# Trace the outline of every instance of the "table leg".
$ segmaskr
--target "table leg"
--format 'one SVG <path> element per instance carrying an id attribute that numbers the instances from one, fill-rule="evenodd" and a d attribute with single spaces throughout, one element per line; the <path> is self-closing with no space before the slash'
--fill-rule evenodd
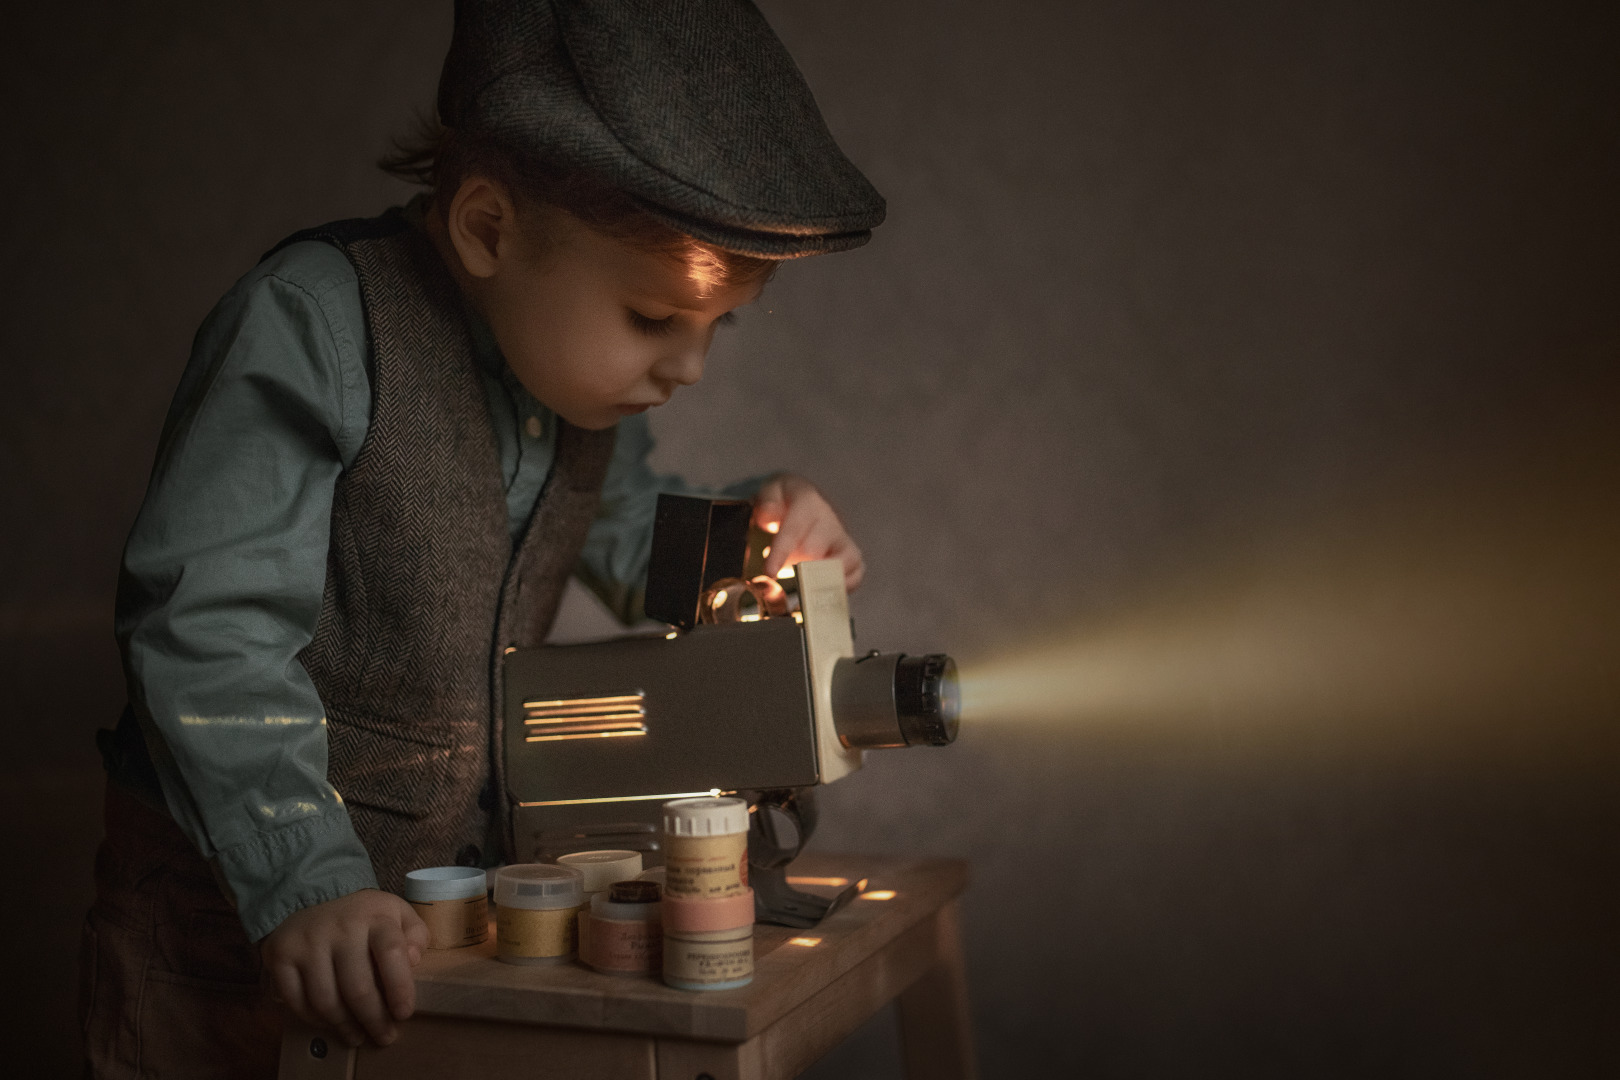
<path id="1" fill-rule="evenodd" d="M 897 997 L 897 1008 L 906 1076 L 912 1080 L 976 1080 L 977 1074 L 957 903 L 953 901 L 941 910 L 935 920 L 937 963 Z"/>

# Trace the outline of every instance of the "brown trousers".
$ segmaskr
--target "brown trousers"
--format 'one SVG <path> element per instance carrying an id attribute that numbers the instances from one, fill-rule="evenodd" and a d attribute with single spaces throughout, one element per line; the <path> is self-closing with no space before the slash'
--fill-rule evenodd
<path id="1" fill-rule="evenodd" d="M 96 898 L 85 922 L 80 959 L 80 1016 L 91 1078 L 267 1078 L 276 1076 L 282 1014 L 260 986 L 260 958 L 206 863 L 173 822 L 113 784 L 108 785 L 105 806 L 105 837 L 96 859 Z"/>

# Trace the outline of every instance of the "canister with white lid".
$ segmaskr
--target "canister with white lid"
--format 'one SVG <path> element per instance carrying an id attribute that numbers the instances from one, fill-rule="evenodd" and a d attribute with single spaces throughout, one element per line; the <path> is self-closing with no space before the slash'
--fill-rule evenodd
<path id="1" fill-rule="evenodd" d="M 406 873 L 403 895 L 427 926 L 430 935 L 429 948 L 443 950 L 473 945 L 487 940 L 488 914 L 485 871 L 474 867 L 444 866 L 414 870 Z"/>
<path id="2" fill-rule="evenodd" d="M 635 878 L 642 870 L 641 852 L 629 850 L 595 850 L 567 854 L 557 857 L 557 863 L 579 870 L 583 876 L 584 900 L 578 918 L 577 940 L 579 957 L 587 963 L 591 963 L 591 900 L 605 893 L 613 883 Z"/>
<path id="3" fill-rule="evenodd" d="M 663 977 L 668 985 L 687 990 L 725 990 L 739 988 L 751 982 L 754 974 L 753 937 L 754 907 L 752 889 L 737 896 L 718 899 L 700 899 L 666 896 L 661 906 L 664 930 Z"/>
<path id="4" fill-rule="evenodd" d="M 635 878 L 643 869 L 642 855 L 639 851 L 621 850 L 599 850 L 565 854 L 557 858 L 557 864 L 572 867 L 582 873 L 583 889 L 588 896 L 606 891 L 613 883 Z"/>
<path id="5" fill-rule="evenodd" d="M 496 882 L 495 899 L 497 906 L 497 958 L 513 964 L 553 964 L 568 961 L 577 949 L 577 913 L 585 902 L 582 874 L 572 867 L 547 864 L 519 864 L 501 868 Z"/>
<path id="6" fill-rule="evenodd" d="M 675 800 L 664 804 L 663 815 L 666 879 L 665 895 L 709 899 L 738 896 L 748 889 L 747 843 L 749 821 L 746 800 L 719 796 Z"/>
<path id="7" fill-rule="evenodd" d="M 604 893 L 598 893 L 591 901 L 588 924 L 591 928 L 588 943 L 582 941 L 582 959 L 596 970 L 611 974 L 643 974 L 660 970 L 662 953 L 661 888 L 650 881 L 630 880 L 615 883 Z"/>

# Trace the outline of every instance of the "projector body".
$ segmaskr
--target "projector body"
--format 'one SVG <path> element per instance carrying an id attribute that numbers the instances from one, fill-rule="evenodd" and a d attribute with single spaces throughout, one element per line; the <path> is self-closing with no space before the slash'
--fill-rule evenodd
<path id="1" fill-rule="evenodd" d="M 611 845 L 656 852 L 660 807 L 668 799 L 719 792 L 763 792 L 806 788 L 840 779 L 862 766 L 863 750 L 842 744 L 832 716 L 833 675 L 838 661 L 854 655 L 840 562 L 829 560 L 799 564 L 800 616 L 727 624 L 699 624 L 688 630 L 516 651 L 505 658 L 505 730 L 506 777 L 521 858 L 550 858 L 571 851 Z"/>
<path id="2" fill-rule="evenodd" d="M 750 530 L 751 504 L 734 500 L 708 500 L 661 495 L 647 589 L 646 614 L 671 630 L 598 642 L 513 650 L 504 662 L 504 768 L 517 859 L 542 862 L 573 851 L 615 848 L 643 851 L 647 865 L 661 864 L 660 823 L 663 802 L 696 795 L 740 794 L 751 801 L 750 861 L 760 919 L 811 926 L 828 909 L 825 901 L 788 889 L 783 872 L 815 825 L 810 791 L 860 769 L 866 748 L 949 743 L 956 734 L 955 670 L 948 657 L 872 653 L 856 659 L 841 561 L 803 561 L 774 580 L 755 574 L 770 536 Z"/>

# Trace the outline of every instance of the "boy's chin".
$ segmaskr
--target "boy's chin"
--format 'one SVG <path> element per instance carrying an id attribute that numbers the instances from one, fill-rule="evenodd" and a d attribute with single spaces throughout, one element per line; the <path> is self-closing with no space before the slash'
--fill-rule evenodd
<path id="1" fill-rule="evenodd" d="M 613 427 L 628 415 L 634 414 L 624 412 L 612 406 L 556 413 L 574 427 L 589 430 L 605 430 Z"/>

